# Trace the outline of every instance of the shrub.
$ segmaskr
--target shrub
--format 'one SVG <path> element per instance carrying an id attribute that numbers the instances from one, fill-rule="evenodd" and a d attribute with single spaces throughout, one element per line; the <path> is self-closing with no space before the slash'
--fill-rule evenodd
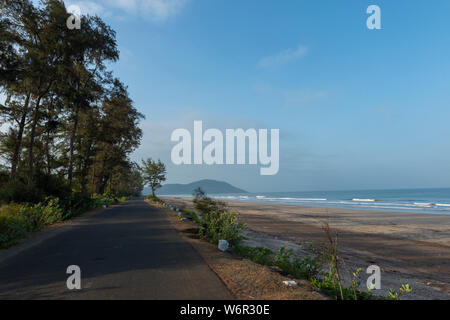
<path id="1" fill-rule="evenodd" d="M 156 196 L 154 196 L 150 194 L 145 198 L 148 200 L 152 203 L 157 204 L 164 204 L 164 202 Z"/>
<path id="2" fill-rule="evenodd" d="M 288 249 L 284 246 L 279 249 L 277 254 L 274 259 L 274 264 L 284 271 L 294 276 L 299 279 L 309 280 L 318 276 L 322 267 L 320 256 L 316 255 L 312 257 L 308 255 L 302 258 L 293 257 L 294 252 L 292 248 Z"/>
<path id="3" fill-rule="evenodd" d="M 7 204 L 13 202 L 19 203 L 30 202 L 34 203 L 39 202 L 39 200 L 35 193 L 30 191 L 26 184 L 19 181 L 11 181 L 13 182 L 8 182 L 4 184 L 0 187 L 0 203 Z"/>
<path id="4" fill-rule="evenodd" d="M 42 225 L 49 225 L 63 220 L 64 218 L 64 214 L 63 210 L 60 206 L 60 200 L 57 198 L 53 198 L 51 197 L 46 199 L 46 203 L 39 203 L 36 207 L 37 210 L 41 212 L 41 221 Z"/>
<path id="5" fill-rule="evenodd" d="M 200 235 L 205 237 L 211 243 L 217 244 L 219 240 L 227 240 L 231 246 L 236 246 L 241 242 L 243 238 L 240 234 L 245 228 L 244 224 L 238 221 L 238 212 L 228 212 L 226 205 L 224 202 L 214 200 L 206 196 L 206 194 L 199 188 L 194 191 L 194 205 L 197 211 L 201 214 L 201 219 L 195 214 L 197 220 L 198 220 L 202 227 L 200 231 Z"/>
<path id="6" fill-rule="evenodd" d="M 183 209 L 184 212 L 190 216 L 193 221 L 201 225 L 202 223 L 201 219 L 198 216 L 195 211 L 194 211 L 187 209 Z"/>
<path id="7" fill-rule="evenodd" d="M 272 266 L 274 261 L 274 252 L 271 250 L 267 248 L 261 247 L 254 247 L 254 248 L 242 246 L 239 245 L 234 248 L 234 252 L 235 252 L 242 257 L 250 260 L 261 265 Z"/>
<path id="8" fill-rule="evenodd" d="M 194 192 L 194 197 L 193 201 L 195 209 L 203 216 L 205 216 L 212 212 L 226 212 L 227 210 L 225 202 L 214 200 L 208 197 L 204 191 L 200 188 L 197 188 Z"/>
<path id="9" fill-rule="evenodd" d="M 204 225 L 203 235 L 212 243 L 217 244 L 219 240 L 227 240 L 231 246 L 237 245 L 241 242 L 243 238 L 240 234 L 245 228 L 244 224 L 238 221 L 238 215 L 236 212 L 226 213 L 228 212 L 213 211 L 203 217 L 202 221 Z"/>
<path id="10" fill-rule="evenodd" d="M 101 195 L 97 194 L 93 194 L 92 196 L 92 200 L 93 198 L 95 202 L 95 207 L 108 206 L 110 206 L 116 203 L 117 201 L 117 200 L 114 195 L 110 194 L 105 194 Z"/>
<path id="11" fill-rule="evenodd" d="M 24 219 L 18 216 L 13 216 L 2 214 L 0 214 L 0 248 L 3 249 L 7 248 L 15 244 L 20 239 L 26 236 L 27 230 L 26 224 Z"/>

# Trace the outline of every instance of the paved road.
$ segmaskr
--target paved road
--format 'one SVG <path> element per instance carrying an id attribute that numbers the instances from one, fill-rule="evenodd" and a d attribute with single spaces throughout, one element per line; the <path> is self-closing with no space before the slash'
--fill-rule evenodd
<path id="1" fill-rule="evenodd" d="M 107 209 L 81 218 L 52 237 L 44 240 L 33 247 L 24 250 L 14 256 L 0 262 L 0 299 L 232 299 L 231 294 L 214 272 L 213 273 L 195 250 L 177 234 L 165 217 L 162 211 L 151 207 L 141 200 L 133 200 L 116 207 Z M 78 265 L 81 269 L 82 289 L 73 291 L 67 289 L 66 284 L 67 277 L 66 270 L 69 265 Z"/>

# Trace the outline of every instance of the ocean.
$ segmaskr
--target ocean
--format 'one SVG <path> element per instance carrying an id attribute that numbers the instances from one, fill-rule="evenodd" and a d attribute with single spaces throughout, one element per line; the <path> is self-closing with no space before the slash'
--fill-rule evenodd
<path id="1" fill-rule="evenodd" d="M 213 198 L 221 200 L 283 204 L 303 206 L 332 208 L 355 209 L 382 211 L 405 212 L 411 212 L 435 214 L 450 214 L 450 188 L 443 189 L 415 189 L 348 191 L 330 191 L 308 192 L 280 192 L 258 193 L 209 195 Z M 175 195 L 178 197 L 192 197 L 192 195 Z"/>

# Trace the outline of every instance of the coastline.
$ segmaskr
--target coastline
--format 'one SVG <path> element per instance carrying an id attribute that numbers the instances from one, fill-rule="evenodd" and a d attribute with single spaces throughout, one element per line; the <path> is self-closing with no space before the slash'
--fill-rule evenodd
<path id="1" fill-rule="evenodd" d="M 412 299 L 450 299 L 450 217 L 446 215 L 414 213 L 321 208 L 289 205 L 231 201 L 225 201 L 230 209 L 240 213 L 240 219 L 247 224 L 248 230 L 245 235 L 250 240 L 246 241 L 248 246 L 264 246 L 276 251 L 288 241 L 293 246 L 298 247 L 299 243 L 319 245 L 325 237 L 321 227 L 325 221 L 339 234 L 339 249 L 350 269 L 355 270 L 360 267 L 364 269 L 373 264 L 380 266 L 382 273 L 382 294 L 390 288 L 397 288 L 404 283 L 409 283 L 413 288 Z M 180 207 L 192 208 L 192 199 L 172 197 L 160 197 Z"/>

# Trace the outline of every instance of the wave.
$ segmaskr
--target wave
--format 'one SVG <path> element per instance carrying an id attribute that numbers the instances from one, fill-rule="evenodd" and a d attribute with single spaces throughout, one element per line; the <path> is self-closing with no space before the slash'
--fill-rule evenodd
<path id="1" fill-rule="evenodd" d="M 327 199 L 319 198 L 273 198 L 276 199 L 283 200 L 300 201 L 327 201 Z"/>
<path id="2" fill-rule="evenodd" d="M 435 204 L 431 203 L 420 203 L 414 202 L 415 207 L 416 206 L 423 207 L 431 207 Z"/>
<path id="3" fill-rule="evenodd" d="M 363 202 L 374 202 L 377 200 L 375 199 L 361 199 L 356 198 L 352 199 L 352 201 Z"/>
<path id="4" fill-rule="evenodd" d="M 444 204 L 436 203 L 435 206 L 440 207 L 450 207 L 450 204 Z"/>

